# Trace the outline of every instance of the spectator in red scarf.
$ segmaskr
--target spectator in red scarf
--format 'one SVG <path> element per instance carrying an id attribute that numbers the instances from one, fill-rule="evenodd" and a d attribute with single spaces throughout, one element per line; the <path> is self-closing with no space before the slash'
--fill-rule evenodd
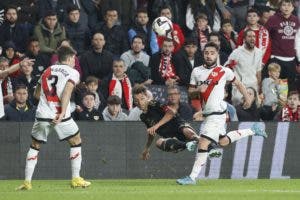
<path id="1" fill-rule="evenodd" d="M 290 121 L 299 122 L 300 120 L 300 96 L 299 92 L 295 91 L 291 91 L 288 96 L 287 103 L 287 105 L 283 107 L 281 111 L 276 115 L 274 119 L 280 121 Z"/>
<path id="2" fill-rule="evenodd" d="M 182 46 L 183 46 L 185 38 L 182 30 L 178 24 L 174 23 L 173 24 L 172 39 L 174 43 L 174 47 L 173 52 L 175 52 L 179 51 Z M 160 11 L 160 16 L 164 16 L 172 20 L 172 11 L 170 6 L 166 5 L 167 6 L 162 7 Z M 162 48 L 164 40 L 167 37 L 162 36 L 158 36 L 158 39 L 157 37 L 159 47 Z"/>
<path id="3" fill-rule="evenodd" d="M 234 31 L 233 26 L 230 19 L 224 19 L 221 24 L 221 28 L 220 32 L 221 38 L 221 49 L 219 49 L 229 55 L 231 54 L 233 50 L 237 48 L 237 33 Z"/>
<path id="4" fill-rule="evenodd" d="M 254 31 L 256 36 L 256 41 L 255 46 L 263 51 L 263 55 L 262 64 L 265 65 L 268 61 L 270 57 L 271 53 L 271 44 L 268 30 L 263 26 L 258 23 L 260 18 L 259 12 L 258 11 L 254 9 L 251 9 L 247 11 L 247 26 L 239 32 L 237 43 L 239 46 L 243 45 L 243 37 L 245 30 L 250 29 Z"/>

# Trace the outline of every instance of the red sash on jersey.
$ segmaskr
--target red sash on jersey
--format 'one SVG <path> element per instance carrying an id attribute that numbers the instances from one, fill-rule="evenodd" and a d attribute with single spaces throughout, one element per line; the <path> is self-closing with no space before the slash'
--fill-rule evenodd
<path id="1" fill-rule="evenodd" d="M 225 71 L 221 71 L 222 69 L 222 67 L 215 67 L 209 75 L 206 81 L 210 81 L 209 82 L 207 89 L 203 92 L 200 92 L 202 101 L 206 103 L 213 89 L 218 83 L 218 82 L 225 73 Z"/>

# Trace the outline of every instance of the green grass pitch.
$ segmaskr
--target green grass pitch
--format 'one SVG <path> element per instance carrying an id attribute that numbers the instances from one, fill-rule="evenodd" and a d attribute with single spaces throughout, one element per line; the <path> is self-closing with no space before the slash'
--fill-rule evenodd
<path id="1" fill-rule="evenodd" d="M 210 180 L 200 180 L 197 185 L 189 186 L 181 186 L 176 184 L 175 180 L 165 179 L 141 179 L 137 180 L 129 179 L 121 180 L 91 180 L 92 184 L 91 187 L 84 189 L 81 188 L 75 189 L 70 188 L 69 181 L 63 180 L 33 180 L 33 189 L 29 191 L 17 191 L 13 190 L 23 182 L 20 180 L 0 180 L 0 200 L 85 200 L 89 199 L 102 200 L 106 199 L 111 200 L 130 200 L 134 199 L 141 200 L 163 200 L 167 199 L 174 200 L 182 200 L 199 199 L 208 200 L 212 199 L 229 200 L 239 200 L 243 199 L 256 200 L 279 200 L 300 199 L 300 179 L 282 180 L 268 180 L 264 179 L 252 180 L 232 180 L 228 179 Z"/>

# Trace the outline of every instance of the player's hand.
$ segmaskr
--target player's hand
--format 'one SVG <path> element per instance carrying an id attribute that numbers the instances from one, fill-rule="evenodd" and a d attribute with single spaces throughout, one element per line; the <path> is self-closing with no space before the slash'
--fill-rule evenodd
<path id="1" fill-rule="evenodd" d="M 156 131 L 159 127 L 155 125 L 147 129 L 147 133 L 154 136 L 156 135 Z"/>
<path id="2" fill-rule="evenodd" d="M 22 61 L 20 61 L 19 65 L 22 66 L 32 66 L 34 63 L 35 59 L 24 58 Z"/>
<path id="3" fill-rule="evenodd" d="M 55 124 L 57 124 L 61 122 L 64 116 L 64 115 L 65 114 L 61 113 L 57 115 L 55 119 L 54 118 L 52 122 Z"/>
<path id="4" fill-rule="evenodd" d="M 150 158 L 150 154 L 149 149 L 145 149 L 142 153 L 141 158 L 143 160 L 148 160 Z"/>

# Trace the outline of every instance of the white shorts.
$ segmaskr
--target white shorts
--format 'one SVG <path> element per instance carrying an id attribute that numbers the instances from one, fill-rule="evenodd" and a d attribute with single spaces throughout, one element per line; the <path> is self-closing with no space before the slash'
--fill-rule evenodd
<path id="1" fill-rule="evenodd" d="M 219 141 L 219 136 L 221 135 L 225 135 L 226 133 L 226 114 L 221 114 L 223 115 L 211 115 L 206 117 L 201 127 L 200 134 L 200 136 L 204 137 L 216 143 L 220 142 Z"/>
<path id="2" fill-rule="evenodd" d="M 33 139 L 38 141 L 42 143 L 46 143 L 47 141 L 47 136 L 48 136 L 50 132 L 56 132 L 58 136 L 60 141 L 66 140 L 74 136 L 79 133 L 79 129 L 77 125 L 74 120 L 71 118 L 68 120 L 55 125 L 51 122 L 47 121 L 40 121 L 36 120 L 33 126 L 31 135 Z"/>

